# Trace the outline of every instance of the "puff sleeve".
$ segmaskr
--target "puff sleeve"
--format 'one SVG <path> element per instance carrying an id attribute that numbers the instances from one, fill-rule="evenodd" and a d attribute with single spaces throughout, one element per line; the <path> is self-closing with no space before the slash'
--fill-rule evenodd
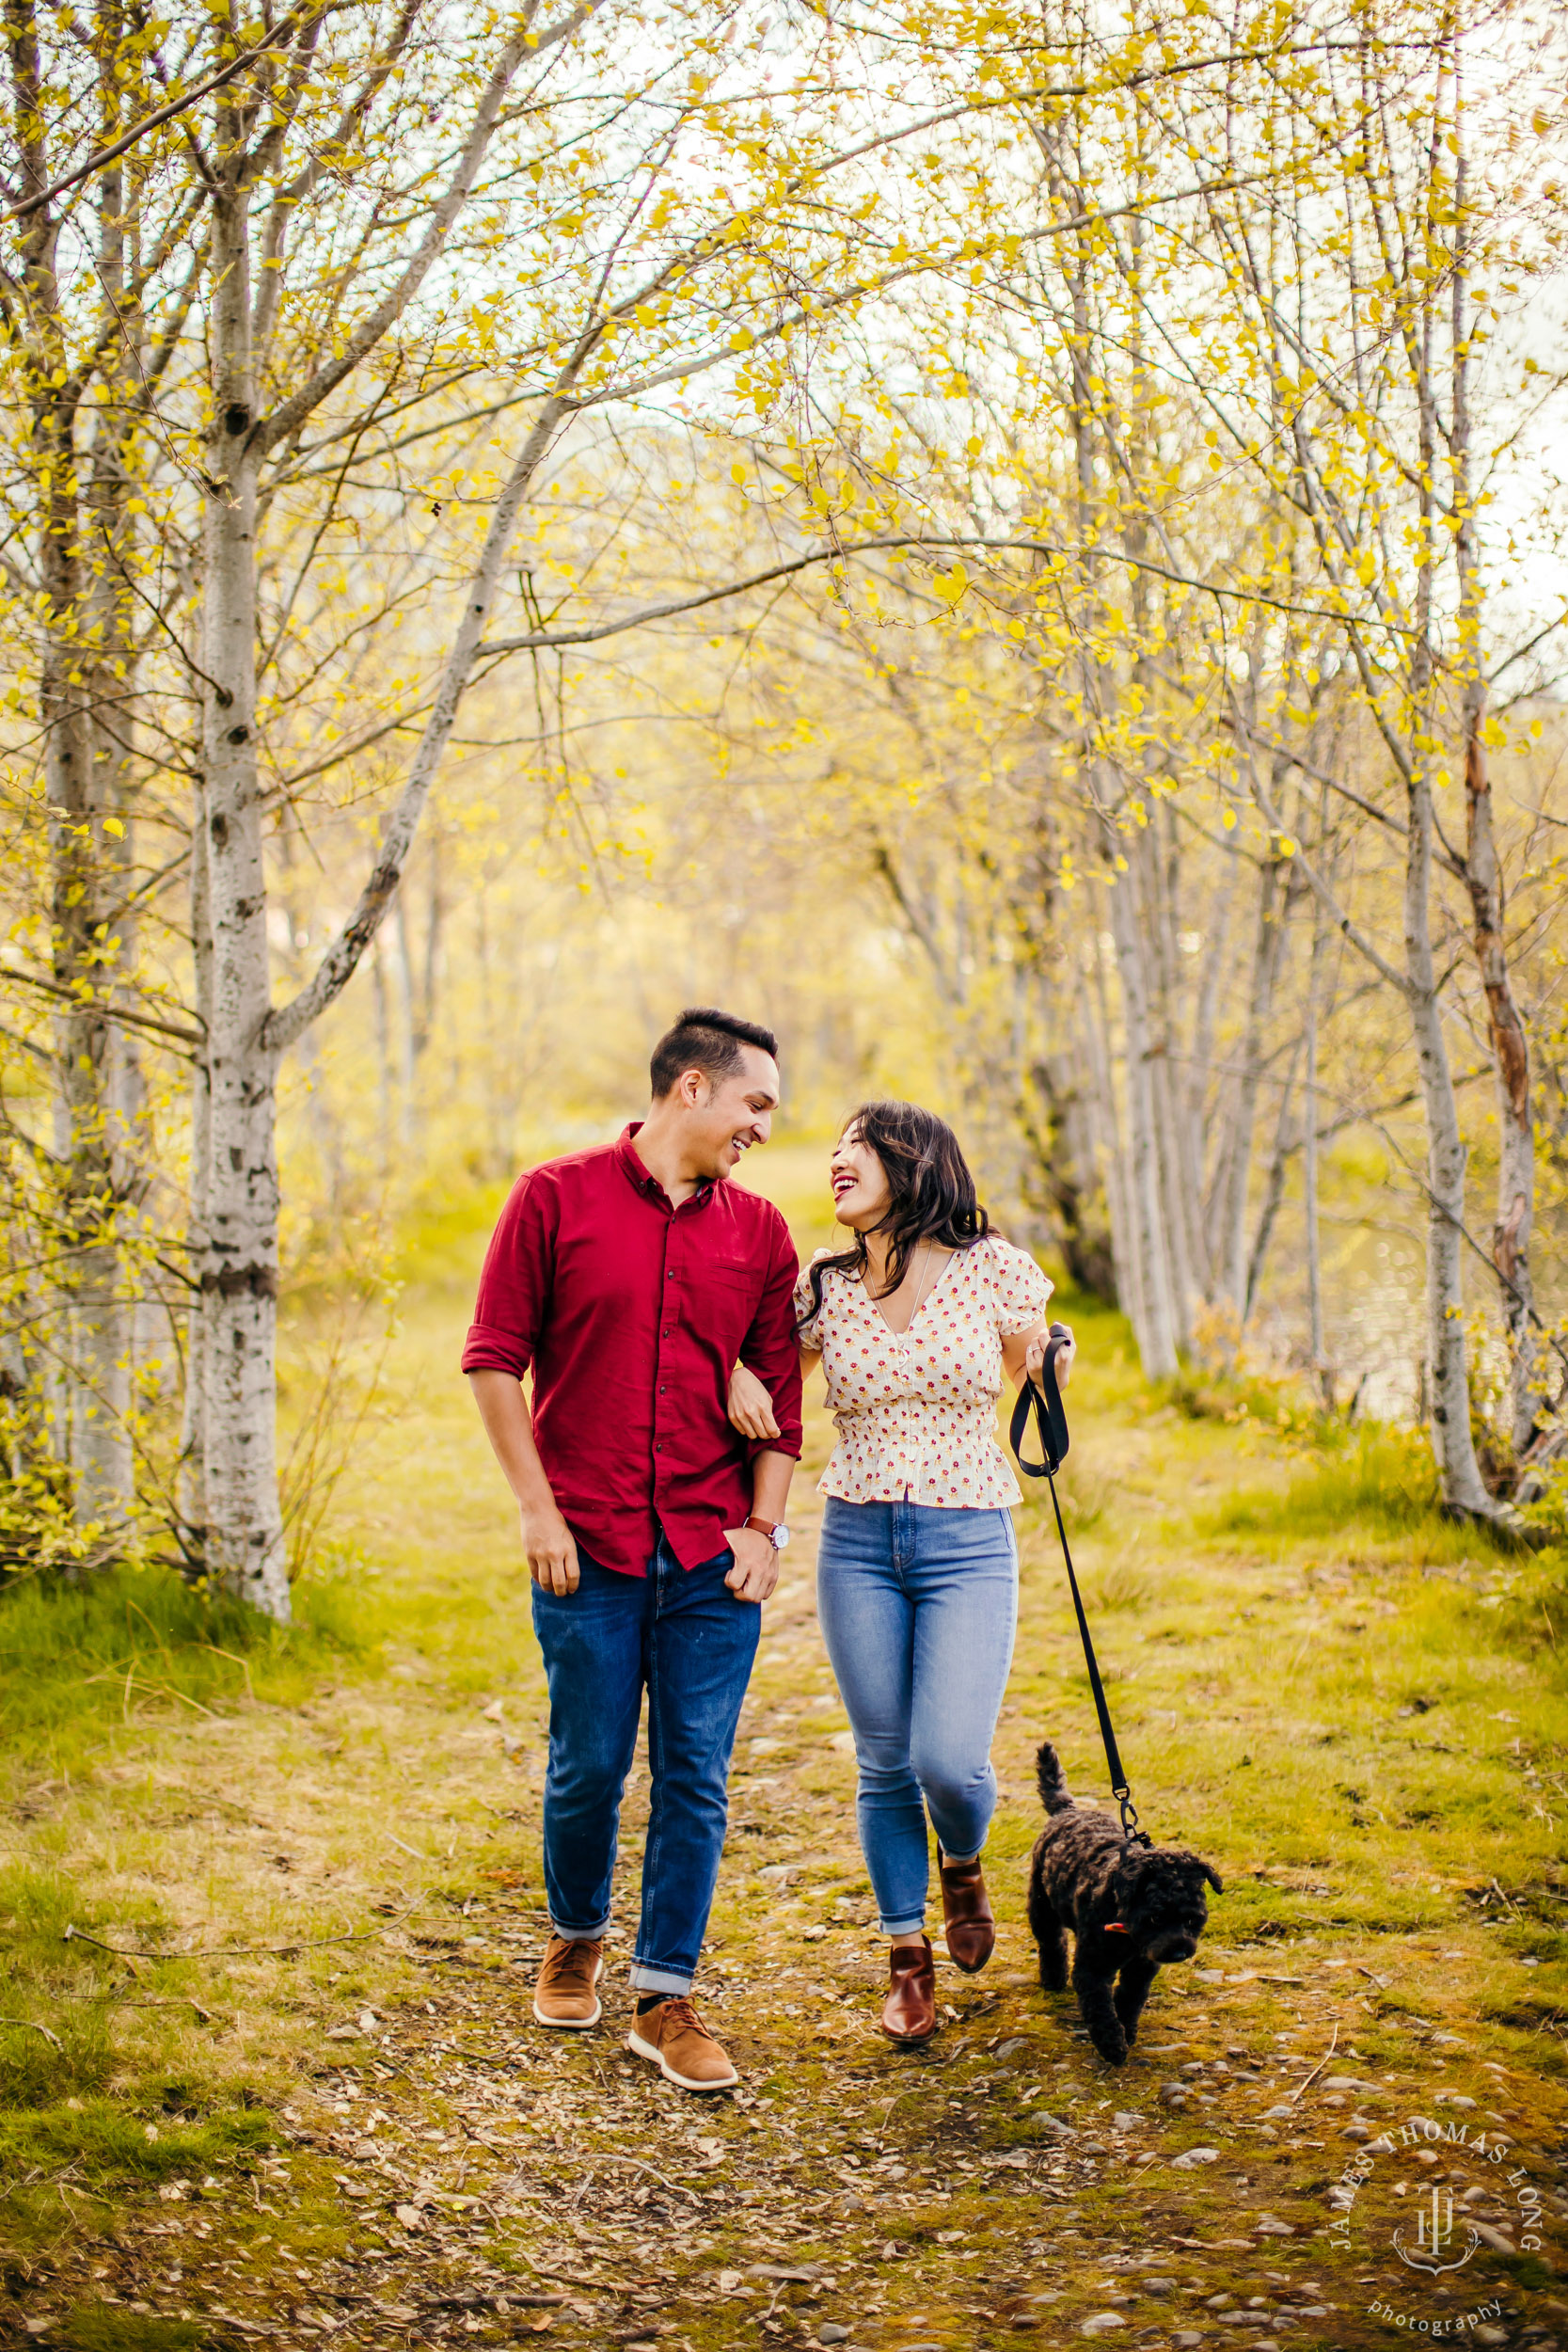
<path id="1" fill-rule="evenodd" d="M 1013 1245 L 991 1235 L 984 1246 L 990 1252 L 993 1302 L 999 1334 L 1009 1336 L 1028 1330 L 1042 1320 L 1053 1285 L 1029 1254 Z"/>
<path id="2" fill-rule="evenodd" d="M 822 1310 L 814 1314 L 810 1268 L 834 1253 L 825 1248 L 815 1250 L 809 1265 L 801 1270 L 794 1289 L 794 1309 L 798 1337 L 800 1343 L 810 1349 L 821 1346 L 821 1313 L 827 1308 L 827 1293 L 823 1292 Z"/>

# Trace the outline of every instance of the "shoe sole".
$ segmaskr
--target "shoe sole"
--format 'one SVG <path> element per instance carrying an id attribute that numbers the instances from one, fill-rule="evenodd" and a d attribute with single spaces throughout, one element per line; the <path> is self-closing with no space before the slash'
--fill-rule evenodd
<path id="1" fill-rule="evenodd" d="M 535 2000 L 532 2006 L 532 2013 L 536 2022 L 548 2028 L 559 2030 L 586 2030 L 599 2023 L 602 2016 L 602 2004 L 596 1997 L 594 2009 L 590 2015 L 570 2018 L 546 2014 Z"/>
<path id="2" fill-rule="evenodd" d="M 994 1942 L 991 1947 L 980 1960 L 968 1963 L 958 1959 L 953 1953 L 950 1947 L 946 1947 L 948 1957 L 954 1966 L 966 1975 L 978 1974 L 994 1955 Z"/>
<path id="3" fill-rule="evenodd" d="M 738 2085 L 739 2077 L 733 2068 L 727 2078 L 700 2081 L 683 2076 L 672 2065 L 657 2046 L 643 2040 L 634 2030 L 627 2033 L 627 2047 L 632 2053 L 657 2066 L 666 2080 L 689 2091 L 698 2093 L 720 2090 Z"/>
<path id="4" fill-rule="evenodd" d="M 548 2028 L 559 2030 L 587 2030 L 598 2023 L 602 2016 L 602 2003 L 595 1994 L 592 2014 L 581 2017 L 563 2017 L 547 2015 L 539 2006 L 537 1995 L 533 1999 L 532 2013 L 536 2022 Z M 603 1973 L 604 1964 L 602 1954 L 595 1967 L 593 1985 L 596 1986 Z"/>
<path id="5" fill-rule="evenodd" d="M 921 2034 L 897 2033 L 879 2021 L 881 2030 L 886 2038 L 896 2046 L 907 2047 L 921 2047 L 935 2038 L 938 2028 L 935 2024 L 927 2032 Z"/>

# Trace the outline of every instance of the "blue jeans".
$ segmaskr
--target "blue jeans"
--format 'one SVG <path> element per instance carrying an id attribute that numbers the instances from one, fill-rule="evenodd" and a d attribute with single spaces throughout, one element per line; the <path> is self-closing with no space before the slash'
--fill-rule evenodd
<path id="1" fill-rule="evenodd" d="M 684 1571 L 661 1534 L 643 1579 L 607 1570 L 578 1550 L 580 1584 L 569 1597 L 532 1589 L 533 1623 L 546 1665 L 550 1706 L 549 1748 L 544 1804 L 544 1867 L 551 1926 L 559 1936 L 597 1939 L 609 1925 L 621 1795 L 635 1753 L 643 1689 L 648 1692 L 651 1800 L 643 1863 L 641 1917 L 630 1980 L 640 1992 L 687 1993 L 691 1985 L 711 1906 L 727 1823 L 727 1777 L 736 1725 L 753 1663 L 762 1616 L 758 1604 L 736 1598 L 723 1582 L 734 1560 L 730 1550 Z"/>
<path id="2" fill-rule="evenodd" d="M 970 1857 L 983 1846 L 997 1798 L 990 1748 L 1010 1666 L 1017 1613 L 1017 1550 L 1010 1513 L 1005 1509 L 938 1508 L 903 1502 L 855 1504 L 832 1496 L 826 1505 L 818 1551 L 817 1602 L 824 1640 L 853 1729 L 859 1771 L 857 1812 L 860 1837 L 885 1934 L 913 1933 L 923 1928 L 928 1882 L 927 1809 L 944 1852 Z"/>

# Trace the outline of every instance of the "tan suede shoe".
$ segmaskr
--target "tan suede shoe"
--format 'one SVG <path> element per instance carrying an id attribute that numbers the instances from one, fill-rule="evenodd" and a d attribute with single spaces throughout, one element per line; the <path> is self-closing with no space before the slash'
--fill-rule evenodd
<path id="1" fill-rule="evenodd" d="M 739 2078 L 726 2052 L 707 2031 L 689 1998 L 676 1996 L 661 2001 L 658 2006 L 634 2018 L 626 2044 L 632 2052 L 657 2065 L 666 2079 L 690 2091 L 706 2092 L 735 2086 Z"/>
<path id="2" fill-rule="evenodd" d="M 572 1941 L 552 1935 L 537 1979 L 533 2002 L 533 2015 L 540 2024 L 555 2028 L 581 2030 L 594 2026 L 602 2015 L 602 2006 L 595 1989 L 603 1969 L 602 1941 Z"/>

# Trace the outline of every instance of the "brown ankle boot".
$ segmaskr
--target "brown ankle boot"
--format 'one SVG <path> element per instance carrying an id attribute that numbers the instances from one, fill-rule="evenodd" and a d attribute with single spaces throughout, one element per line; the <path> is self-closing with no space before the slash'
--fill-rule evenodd
<path id="1" fill-rule="evenodd" d="M 882 2029 L 890 2038 L 902 2043 L 920 2043 L 933 2037 L 937 2025 L 934 1959 L 929 1939 L 923 1937 L 921 1947 L 899 1946 L 891 1949 L 890 1990 L 879 2019 Z"/>
<path id="2" fill-rule="evenodd" d="M 939 1872 L 944 1914 L 946 1946 L 950 1958 L 962 1972 L 974 1973 L 984 1966 L 991 1955 L 995 1940 L 995 1924 L 979 1858 L 957 1864 L 944 1860 L 939 1847 Z"/>

